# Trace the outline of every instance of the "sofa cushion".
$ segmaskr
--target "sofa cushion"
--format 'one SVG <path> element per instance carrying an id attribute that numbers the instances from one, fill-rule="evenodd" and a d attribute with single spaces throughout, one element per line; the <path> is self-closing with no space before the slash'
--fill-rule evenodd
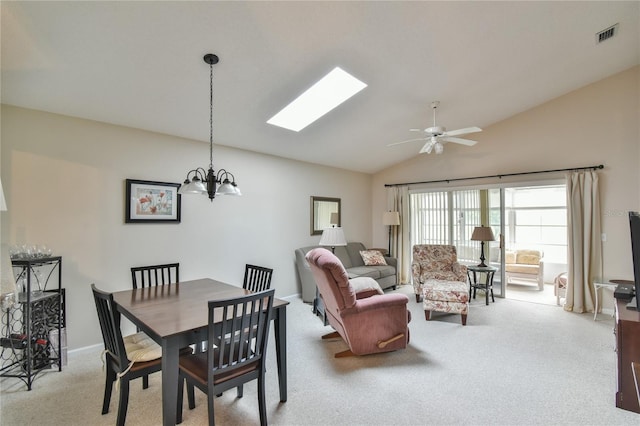
<path id="1" fill-rule="evenodd" d="M 359 252 L 366 267 L 367 266 L 382 266 L 387 264 L 382 254 L 377 250 L 363 250 Z"/>
<path id="2" fill-rule="evenodd" d="M 514 251 L 506 251 L 505 254 L 505 263 L 507 264 L 511 264 L 516 263 L 516 252 Z"/>
<path id="3" fill-rule="evenodd" d="M 369 277 L 357 277 L 349 280 L 356 294 L 367 292 L 371 292 L 373 294 L 384 294 L 384 293 L 377 281 Z"/>
<path id="4" fill-rule="evenodd" d="M 539 271 L 539 264 L 532 265 L 522 264 L 517 264 L 505 265 L 505 271 L 507 272 L 528 274 L 537 275 Z"/>
<path id="5" fill-rule="evenodd" d="M 361 277 L 370 277 L 374 279 L 380 278 L 380 272 L 377 267 L 369 266 L 359 266 L 355 267 L 347 268 L 347 272 L 350 278 Z"/>
<path id="6" fill-rule="evenodd" d="M 359 252 L 366 249 L 363 243 L 357 242 L 349 242 L 345 248 L 344 246 L 348 259 L 348 266 L 341 257 L 341 260 L 345 266 L 345 268 L 361 266 L 364 266 L 364 262 Z"/>
<path id="7" fill-rule="evenodd" d="M 518 250 L 515 263 L 522 264 L 535 265 L 539 265 L 541 256 L 539 251 L 535 250 Z"/>

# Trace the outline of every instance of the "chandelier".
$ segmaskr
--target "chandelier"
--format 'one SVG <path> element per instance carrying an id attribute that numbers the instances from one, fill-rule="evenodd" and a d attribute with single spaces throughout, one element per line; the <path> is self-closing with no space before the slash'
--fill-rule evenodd
<path id="1" fill-rule="evenodd" d="M 217 55 L 213 54 L 206 54 L 203 59 L 210 67 L 210 121 L 210 163 L 207 171 L 200 167 L 189 171 L 185 180 L 178 192 L 180 194 L 207 194 L 212 202 L 216 195 L 233 195 L 238 196 L 242 195 L 240 190 L 236 184 L 234 175 L 224 169 L 220 169 L 216 174 L 213 168 L 213 65 L 218 63 L 219 59 Z"/>

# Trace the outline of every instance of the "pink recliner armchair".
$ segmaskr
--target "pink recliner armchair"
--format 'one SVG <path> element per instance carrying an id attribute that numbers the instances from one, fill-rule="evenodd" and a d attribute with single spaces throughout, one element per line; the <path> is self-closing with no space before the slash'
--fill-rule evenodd
<path id="1" fill-rule="evenodd" d="M 323 248 L 316 248 L 307 253 L 306 257 L 325 306 L 328 322 L 336 331 L 321 338 L 342 337 L 350 349 L 336 354 L 335 357 L 370 354 L 404 349 L 409 341 L 409 329 L 410 313 L 407 309 L 408 297 L 403 294 L 380 294 L 359 283 L 358 287 L 365 289 L 357 293 L 339 259 L 329 251 Z M 372 288 L 376 287 L 375 279 L 360 277 L 355 280 L 372 280 Z"/>

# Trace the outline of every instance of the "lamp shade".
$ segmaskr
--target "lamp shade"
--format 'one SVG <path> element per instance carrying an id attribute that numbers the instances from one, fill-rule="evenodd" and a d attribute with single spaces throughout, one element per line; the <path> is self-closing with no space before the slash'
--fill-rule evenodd
<path id="1" fill-rule="evenodd" d="M 383 225 L 385 225 L 396 226 L 400 224 L 399 213 L 400 212 L 394 211 L 390 211 L 388 212 L 384 212 L 382 222 L 383 220 Z"/>
<path id="2" fill-rule="evenodd" d="M 495 239 L 493 232 L 491 227 L 479 226 L 481 227 L 475 227 L 470 240 L 477 241 L 494 241 Z"/>
<path id="3" fill-rule="evenodd" d="M 193 180 L 188 183 L 185 182 L 180 188 L 178 192 L 180 194 L 206 194 L 207 190 L 202 181 L 198 179 L 194 178 Z"/>
<path id="4" fill-rule="evenodd" d="M 342 227 L 332 227 L 330 228 L 326 228 L 324 229 L 320 240 L 319 245 L 324 246 L 329 246 L 333 247 L 340 246 L 346 246 L 347 244 Z"/>
<path id="5" fill-rule="evenodd" d="M 333 225 L 340 225 L 339 220 L 339 215 L 337 212 L 333 212 L 330 216 L 330 224 Z"/>
<path id="6" fill-rule="evenodd" d="M 6 244 L 0 244 L 0 308 L 4 311 L 12 307 L 17 299 L 17 289 L 8 247 Z"/>

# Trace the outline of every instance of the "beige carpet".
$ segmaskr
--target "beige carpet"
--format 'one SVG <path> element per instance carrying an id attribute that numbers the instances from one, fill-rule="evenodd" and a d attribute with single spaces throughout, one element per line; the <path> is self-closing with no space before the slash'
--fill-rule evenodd
<path id="1" fill-rule="evenodd" d="M 459 315 L 436 314 L 427 323 L 408 286 L 397 291 L 409 294 L 413 320 L 411 324 L 411 344 L 407 350 L 372 356 L 334 359 L 333 354 L 346 348 L 342 341 L 322 341 L 319 336 L 331 330 L 311 314 L 311 307 L 294 297 L 288 309 L 288 344 L 289 398 L 287 403 L 279 403 L 273 343 L 271 338 L 267 379 L 267 402 L 269 423 L 285 425 L 439 425 L 450 424 L 475 425 L 490 424 L 513 425 L 635 425 L 640 423 L 640 415 L 615 408 L 616 371 L 612 320 L 606 316 L 594 323 L 593 316 L 568 313 L 555 306 L 500 299 L 486 307 L 483 297 L 472 302 L 466 327 L 461 327 Z M 0 380 L 0 425 L 114 425 L 117 408 L 117 394 L 112 399 L 110 414 L 100 415 L 104 379 L 98 349 L 70 354 L 68 366 L 61 372 L 47 372 L 37 379 L 31 392 L 18 380 L 6 378 Z M 236 400 L 234 391 L 215 399 L 216 423 L 223 425 L 252 425 L 259 424 L 255 384 L 245 385 L 245 397 Z M 139 382 L 132 385 L 127 425 L 161 425 L 160 375 L 152 376 L 150 388 L 143 391 Z M 202 394 L 196 391 L 197 407 L 192 412 L 185 408 L 184 425 L 206 424 L 206 405 Z"/>

